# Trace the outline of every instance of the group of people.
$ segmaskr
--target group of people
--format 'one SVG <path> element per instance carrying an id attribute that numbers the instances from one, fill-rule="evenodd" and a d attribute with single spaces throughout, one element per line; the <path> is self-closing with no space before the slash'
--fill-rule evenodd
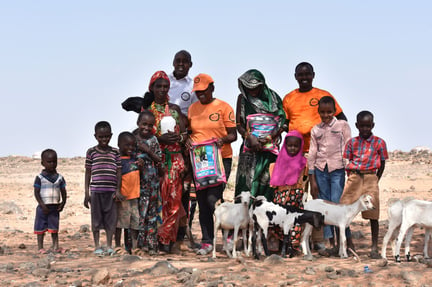
<path id="1" fill-rule="evenodd" d="M 294 71 L 299 87 L 281 99 L 277 93 L 268 87 L 261 72 L 252 68 L 238 78 L 239 94 L 235 111 L 228 103 L 214 97 L 215 83 L 211 76 L 201 73 L 192 80 L 188 75 L 192 62 L 191 55 L 183 50 L 176 53 L 173 61 L 174 71 L 169 75 L 159 70 L 151 77 L 148 91 L 143 98 L 131 98 L 123 103 L 123 109 L 139 112 L 136 130 L 119 133 L 117 150 L 109 145 L 112 133 L 109 123 L 104 121 L 96 123 L 94 135 L 98 144 L 87 151 L 85 166 L 85 207 L 91 208 L 91 222 L 96 256 L 115 252 L 112 245 L 113 235 L 118 248 L 123 228 L 125 233 L 125 245 L 133 252 L 145 251 L 152 255 L 171 252 L 173 246 L 184 241 L 190 217 L 190 197 L 194 184 L 190 153 L 193 145 L 213 139 L 220 150 L 226 180 L 230 177 L 233 152 L 231 146 L 239 133 L 243 140 L 240 149 L 235 188 L 235 195 L 248 190 L 254 196 L 262 195 L 275 203 L 303 208 L 302 201 L 309 182 L 312 197 L 348 204 L 356 200 L 364 193 L 372 193 L 376 210 L 363 213 L 363 217 L 371 220 L 372 238 L 371 257 L 379 257 L 377 250 L 379 206 L 378 181 L 382 174 L 387 153 L 384 141 L 371 133 L 374 126 L 372 113 L 365 111 L 358 113 L 356 125 L 360 136 L 352 138 L 346 117 L 337 102 L 329 92 L 311 86 L 315 75 L 312 65 L 302 61 Z M 42 164 L 45 168 L 35 181 L 35 196 L 39 203 L 34 230 L 38 235 L 38 246 L 41 253 L 46 251 L 43 247 L 43 234 L 47 231 L 53 233 L 53 248 L 58 249 L 58 215 L 66 201 L 65 181 L 56 171 L 53 158 L 55 151 L 42 152 Z M 201 231 L 201 243 L 196 253 L 204 255 L 213 249 L 213 214 L 217 200 L 223 200 L 224 183 L 199 188 L 196 193 Z M 302 226 L 295 226 L 291 234 L 292 245 L 298 248 Z M 335 229 L 329 226 L 325 228 L 324 237 L 329 239 L 330 247 L 335 247 Z M 55 185 L 56 197 L 43 195 L 45 181 Z M 106 233 L 106 249 L 100 246 L 99 232 L 103 228 Z M 164 130 L 164 122 L 169 116 L 175 123 L 170 130 Z M 316 236 L 316 246 L 323 248 L 323 240 Z M 281 135 L 287 131 L 280 149 Z M 349 177 L 345 187 L 345 169 Z M 272 234 L 277 238 L 280 234 L 276 229 Z M 354 248 L 350 240 L 349 247 Z"/>

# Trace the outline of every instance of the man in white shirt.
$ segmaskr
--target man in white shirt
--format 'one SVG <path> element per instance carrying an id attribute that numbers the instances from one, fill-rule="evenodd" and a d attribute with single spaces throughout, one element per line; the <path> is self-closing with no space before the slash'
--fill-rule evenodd
<path id="1" fill-rule="evenodd" d="M 187 117 L 188 109 L 190 105 L 198 100 L 194 92 L 192 92 L 193 85 L 193 81 L 188 75 L 189 70 L 192 66 L 191 56 L 190 53 L 184 50 L 182 50 L 176 53 L 173 61 L 174 71 L 169 75 L 170 83 L 170 88 L 169 92 L 170 102 L 175 104 L 179 106 L 183 114 Z"/>

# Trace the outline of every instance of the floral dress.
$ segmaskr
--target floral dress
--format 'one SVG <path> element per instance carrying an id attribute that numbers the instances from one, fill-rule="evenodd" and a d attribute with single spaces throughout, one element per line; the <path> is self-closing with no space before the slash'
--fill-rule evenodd
<path id="1" fill-rule="evenodd" d="M 162 222 L 162 206 L 161 202 L 159 177 L 157 168 L 154 162 L 147 153 L 139 153 L 137 158 L 141 158 L 145 161 L 141 171 L 140 182 L 139 215 L 140 213 L 138 241 L 138 246 L 147 248 L 156 251 L 158 247 L 157 234 L 158 227 Z M 138 143 L 143 143 L 149 146 L 150 150 L 160 157 L 161 155 L 160 147 L 156 137 L 154 136 L 147 139 L 137 138 Z"/>

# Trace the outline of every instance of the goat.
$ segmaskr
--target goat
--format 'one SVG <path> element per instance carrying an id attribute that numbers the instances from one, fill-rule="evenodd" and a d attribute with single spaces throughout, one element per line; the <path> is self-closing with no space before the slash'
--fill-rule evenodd
<path id="1" fill-rule="evenodd" d="M 269 226 L 279 226 L 283 231 L 283 243 L 281 253 L 281 257 L 286 257 L 287 251 L 287 242 L 288 244 L 288 253 L 291 258 L 295 254 L 289 239 L 290 231 L 295 224 L 302 224 L 307 222 L 318 228 L 324 224 L 324 217 L 321 213 L 312 211 L 304 210 L 290 206 L 281 206 L 268 201 L 262 196 L 258 196 L 255 201 L 254 201 L 250 210 L 251 217 L 253 220 L 253 228 L 254 228 L 252 240 L 252 246 L 255 259 L 259 259 L 259 256 L 256 250 L 256 235 L 258 232 L 258 240 L 262 239 L 262 244 L 264 248 L 265 255 L 268 257 L 269 253 L 267 245 L 268 229 Z M 261 233 L 264 236 L 261 238 Z"/>
<path id="2" fill-rule="evenodd" d="M 339 254 L 342 259 L 348 257 L 346 249 L 346 243 L 345 228 L 348 227 L 351 222 L 358 213 L 362 211 L 373 209 L 372 198 L 370 195 L 363 195 L 356 201 L 349 205 L 337 204 L 320 199 L 316 199 L 306 202 L 304 209 L 324 213 L 324 224 L 330 225 L 334 225 L 339 228 L 339 236 L 340 240 L 339 247 Z M 310 224 L 306 224 L 301 241 L 301 245 L 305 258 L 312 258 L 309 242 L 309 238 L 312 231 L 312 227 Z"/>
<path id="3" fill-rule="evenodd" d="M 385 254 L 387 243 L 393 233 L 394 229 L 400 225 L 399 233 L 395 243 L 395 247 L 393 250 L 393 254 L 395 258 L 396 262 L 401 262 L 400 257 L 400 248 L 406 232 L 407 234 L 405 240 L 405 254 L 407 261 L 411 261 L 410 250 L 410 243 L 413 233 L 414 226 L 421 226 L 425 227 L 425 243 L 423 251 L 425 258 L 429 258 L 428 253 L 428 244 L 431 236 L 432 224 L 432 202 L 414 199 L 404 202 L 398 201 L 389 208 L 389 229 L 383 240 L 382 255 L 385 259 L 386 255 Z M 390 217 L 390 212 L 393 215 Z"/>
<path id="4" fill-rule="evenodd" d="M 214 214 L 215 219 L 214 224 L 213 254 L 212 258 L 216 258 L 216 248 L 217 230 L 222 228 L 223 240 L 223 246 L 228 256 L 235 258 L 237 257 L 236 247 L 237 243 L 239 229 L 242 229 L 243 236 L 243 240 L 246 240 L 247 236 L 247 229 L 250 223 L 249 210 L 249 204 L 250 200 L 255 198 L 247 191 L 243 191 L 234 199 L 242 201 L 239 203 L 225 202 L 216 207 Z M 232 254 L 230 254 L 227 242 L 228 230 L 234 229 L 234 238 Z M 246 256 L 249 256 L 251 249 L 246 247 L 251 245 L 251 233 L 249 236 L 249 244 L 244 244 L 244 249 Z"/>

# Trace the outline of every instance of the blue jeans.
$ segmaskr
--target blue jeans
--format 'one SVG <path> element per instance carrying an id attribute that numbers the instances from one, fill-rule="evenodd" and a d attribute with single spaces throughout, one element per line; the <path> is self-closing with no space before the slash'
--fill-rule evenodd
<path id="1" fill-rule="evenodd" d="M 315 176 L 319 191 L 318 197 L 325 200 L 336 203 L 339 203 L 341 195 L 342 195 L 345 183 L 345 170 L 341 169 L 335 170 L 329 173 L 327 164 L 323 172 L 315 168 Z M 324 238 L 334 238 L 334 226 L 327 226 L 327 224 L 324 228 Z M 351 237 L 351 233 L 349 227 L 345 229 L 346 237 L 349 238 Z"/>

